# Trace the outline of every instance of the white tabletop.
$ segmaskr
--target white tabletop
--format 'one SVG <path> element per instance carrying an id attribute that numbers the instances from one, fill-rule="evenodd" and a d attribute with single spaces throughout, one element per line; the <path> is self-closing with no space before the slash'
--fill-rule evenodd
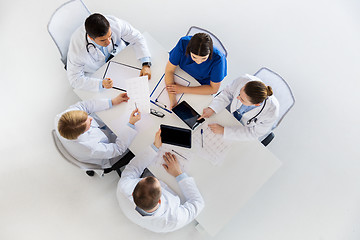
<path id="1" fill-rule="evenodd" d="M 233 142 L 232 146 L 223 163 L 219 166 L 215 166 L 211 163 L 194 154 L 192 158 L 186 161 L 186 170 L 189 175 L 195 178 L 198 187 L 205 201 L 205 208 L 196 219 L 203 229 L 208 233 L 213 236 L 223 228 L 241 208 L 260 188 L 274 173 L 281 165 L 280 161 L 258 141 L 250 141 L 248 142 Z M 155 133 L 159 128 L 160 124 L 166 124 L 179 127 L 188 128 L 175 114 L 170 114 L 152 104 L 151 107 L 166 114 L 164 118 L 159 118 L 152 115 L 146 115 L 135 125 L 139 133 L 129 148 L 136 155 L 141 153 L 143 149 L 153 143 Z M 148 33 L 144 33 L 152 56 L 152 77 L 148 84 L 151 92 L 164 73 L 166 64 L 168 60 L 168 52 L 155 40 Z M 129 116 L 123 116 L 126 109 L 126 103 L 122 103 L 108 110 L 96 113 L 117 135 L 121 135 L 122 127 L 128 120 Z M 154 175 L 166 183 L 184 199 L 174 178 L 167 173 L 160 165 L 153 164 L 149 168 Z M 213 96 L 207 96 L 186 94 L 183 98 L 199 113 L 211 102 Z M 79 90 L 73 90 L 83 100 L 95 98 L 112 98 L 122 92 L 114 89 L 109 89 L 101 92 L 90 92 Z M 136 58 L 132 48 L 128 47 L 114 57 L 113 61 L 124 63 L 141 68 L 141 64 Z M 215 122 L 225 125 L 234 125 L 241 124 L 227 111 L 225 110 L 206 121 L 210 123 Z M 192 86 L 199 85 L 196 81 L 178 67 L 175 73 L 190 81 Z M 106 64 L 93 75 L 101 78 L 105 73 Z M 196 152 L 193 146 L 190 152 Z"/>

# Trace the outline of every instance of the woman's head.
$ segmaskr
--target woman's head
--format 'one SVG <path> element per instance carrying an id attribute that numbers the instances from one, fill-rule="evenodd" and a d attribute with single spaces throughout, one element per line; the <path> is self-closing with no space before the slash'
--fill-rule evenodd
<path id="1" fill-rule="evenodd" d="M 190 40 L 187 46 L 186 51 L 186 55 L 190 55 L 193 61 L 194 61 L 198 64 L 205 62 L 208 58 L 212 60 L 213 48 L 213 43 L 211 38 L 208 34 L 204 33 L 196 33 Z"/>
<path id="2" fill-rule="evenodd" d="M 62 115 L 59 120 L 58 125 L 58 130 L 61 136 L 67 139 L 72 140 L 76 139 L 90 128 L 91 120 L 92 122 L 92 117 L 89 117 L 87 113 L 83 111 L 77 110 L 73 110 L 75 111 L 69 111 L 63 114 Z"/>
<path id="3" fill-rule="evenodd" d="M 254 105 L 259 105 L 269 96 L 273 95 L 273 92 L 271 87 L 270 86 L 266 86 L 263 82 L 259 81 L 251 81 L 247 83 L 246 82 L 245 87 L 241 88 L 239 96 L 236 98 L 238 99 L 245 105 L 249 106 Z"/>

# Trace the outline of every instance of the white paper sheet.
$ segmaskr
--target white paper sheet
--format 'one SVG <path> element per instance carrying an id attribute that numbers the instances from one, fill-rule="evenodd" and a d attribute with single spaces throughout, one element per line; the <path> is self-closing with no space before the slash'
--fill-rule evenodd
<path id="1" fill-rule="evenodd" d="M 175 155 L 178 161 L 183 172 L 186 172 L 188 163 L 191 159 L 192 158 L 192 154 L 188 151 L 190 150 L 184 150 L 176 148 L 175 149 L 172 145 L 166 144 L 162 144 L 158 152 L 154 162 L 157 165 L 161 165 L 165 163 L 163 156 L 166 152 L 170 152 L 170 153 Z"/>
<path id="2" fill-rule="evenodd" d="M 161 107 L 170 110 L 170 102 L 168 93 L 165 87 L 166 87 L 165 80 L 165 76 L 164 74 L 155 88 L 152 92 L 150 99 L 156 104 Z M 185 86 L 189 86 L 190 82 L 186 80 L 175 74 L 174 79 L 175 83 L 181 85 Z M 183 95 L 183 94 L 177 94 L 176 97 L 178 103 Z"/>
<path id="3" fill-rule="evenodd" d="M 140 69 L 127 65 L 113 61 L 110 61 L 107 68 L 105 73 L 104 78 L 111 78 L 113 81 L 113 85 L 114 87 L 126 90 L 126 80 L 132 78 L 138 77 L 140 74 Z"/>
<path id="4" fill-rule="evenodd" d="M 150 113 L 150 109 L 149 88 L 148 78 L 147 76 L 143 76 L 141 77 L 132 78 L 125 80 L 126 84 L 127 94 L 130 99 L 128 101 L 127 113 L 130 115 L 132 111 L 138 108 L 142 115 L 144 114 L 148 114 Z"/>
<path id="5" fill-rule="evenodd" d="M 197 151 L 197 155 L 202 158 L 209 161 L 214 165 L 221 165 L 230 149 L 233 142 L 224 140 L 223 135 L 213 133 L 209 127 L 207 123 L 205 123 L 194 132 L 193 133 L 194 146 Z M 201 136 L 201 129 L 203 129 L 203 136 Z"/>

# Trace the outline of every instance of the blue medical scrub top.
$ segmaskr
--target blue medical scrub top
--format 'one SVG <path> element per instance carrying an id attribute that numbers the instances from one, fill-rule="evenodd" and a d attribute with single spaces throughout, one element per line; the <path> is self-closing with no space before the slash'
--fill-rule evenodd
<path id="1" fill-rule="evenodd" d="M 197 80 L 201 85 L 210 85 L 210 81 L 217 83 L 222 81 L 227 74 L 227 63 L 225 55 L 218 50 L 217 48 L 213 47 L 213 54 L 212 59 L 208 58 L 204 63 L 198 64 L 192 60 L 190 55 L 186 56 L 185 54 L 187 46 L 192 36 L 185 36 L 180 39 L 175 47 L 170 51 L 169 56 L 169 61 L 175 66 L 179 65 L 181 69 L 182 69 Z"/>

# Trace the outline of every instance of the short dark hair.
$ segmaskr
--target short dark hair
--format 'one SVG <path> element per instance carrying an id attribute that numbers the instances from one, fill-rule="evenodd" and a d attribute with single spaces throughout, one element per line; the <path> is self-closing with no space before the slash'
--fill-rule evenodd
<path id="1" fill-rule="evenodd" d="M 85 20 L 85 28 L 86 32 L 91 38 L 95 39 L 95 38 L 104 36 L 108 33 L 110 26 L 110 25 L 107 19 L 102 15 L 98 13 L 95 13 L 91 15 Z"/>
<path id="2" fill-rule="evenodd" d="M 157 204 L 161 196 L 161 188 L 156 186 L 155 185 L 156 181 L 156 177 L 149 176 L 138 182 L 133 192 L 133 198 L 136 205 L 140 208 L 146 211 L 149 210 L 153 209 Z"/>
<path id="3" fill-rule="evenodd" d="M 199 56 L 205 56 L 209 55 L 209 59 L 212 59 L 213 51 L 213 42 L 211 38 L 208 34 L 204 33 L 196 33 L 190 40 L 186 48 L 186 55 L 190 55 L 190 53 L 192 53 Z"/>
<path id="4" fill-rule="evenodd" d="M 273 92 L 271 86 L 266 86 L 263 82 L 259 81 L 250 81 L 245 84 L 244 89 L 245 94 L 250 98 L 249 101 L 254 104 L 258 104 L 263 102 L 267 97 L 273 95 Z"/>

